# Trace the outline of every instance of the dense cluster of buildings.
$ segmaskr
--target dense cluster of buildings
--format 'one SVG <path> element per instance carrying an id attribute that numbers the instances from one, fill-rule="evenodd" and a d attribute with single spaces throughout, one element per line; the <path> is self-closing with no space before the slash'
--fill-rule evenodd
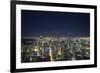
<path id="1" fill-rule="evenodd" d="M 51 61 L 49 62 L 54 61 L 66 61 L 71 60 L 69 61 L 74 60 L 86 60 L 90 59 L 90 38 L 88 37 L 69 37 L 71 38 L 67 37 L 45 37 L 41 36 L 39 37 L 26 37 L 22 38 L 21 43 L 21 61 L 22 63 L 29 62 L 40 62 Z"/>

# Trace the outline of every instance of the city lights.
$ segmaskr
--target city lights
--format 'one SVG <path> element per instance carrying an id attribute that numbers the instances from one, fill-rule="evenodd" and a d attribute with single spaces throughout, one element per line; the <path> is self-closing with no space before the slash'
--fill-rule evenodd
<path id="1" fill-rule="evenodd" d="M 39 37 L 24 37 L 22 40 L 22 46 L 21 51 L 22 49 L 21 56 L 22 57 L 21 60 L 22 63 L 29 62 L 40 62 L 51 61 L 49 62 L 56 61 L 66 61 L 71 60 L 69 61 L 74 60 L 86 60 L 90 59 L 90 41 L 89 37 L 70 37 L 72 38 L 66 37 L 55 37 L 57 38 L 53 37 L 45 37 L 41 36 Z"/>

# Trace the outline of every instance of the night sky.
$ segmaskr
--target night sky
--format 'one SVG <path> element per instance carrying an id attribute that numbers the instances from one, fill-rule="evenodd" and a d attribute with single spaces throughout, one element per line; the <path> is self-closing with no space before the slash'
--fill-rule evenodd
<path id="1" fill-rule="evenodd" d="M 40 11 L 26 10 L 22 10 L 21 13 L 21 33 L 22 37 L 30 37 L 43 35 L 44 36 L 62 36 L 77 37 L 83 37 L 90 36 L 90 14 L 88 13 L 79 13 L 63 12 L 56 12 Z"/>

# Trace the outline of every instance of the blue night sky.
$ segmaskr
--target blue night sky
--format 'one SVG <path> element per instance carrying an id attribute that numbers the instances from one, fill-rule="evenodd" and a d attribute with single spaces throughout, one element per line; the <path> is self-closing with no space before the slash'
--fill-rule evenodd
<path id="1" fill-rule="evenodd" d="M 56 12 L 40 11 L 26 10 L 22 10 L 21 13 L 21 32 L 22 37 L 24 37 L 29 36 L 27 37 L 38 36 L 42 35 L 45 36 L 64 36 L 79 37 L 84 36 L 82 37 L 90 36 L 90 14 L 88 13 L 79 13 L 63 12 Z"/>

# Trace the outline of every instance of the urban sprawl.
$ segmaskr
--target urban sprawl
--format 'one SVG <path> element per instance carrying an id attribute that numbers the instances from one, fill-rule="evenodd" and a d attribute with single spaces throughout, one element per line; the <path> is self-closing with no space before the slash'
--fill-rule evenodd
<path id="1" fill-rule="evenodd" d="M 60 61 L 66 61 L 81 60 L 89 60 L 90 58 L 90 38 L 88 37 L 45 37 L 41 36 L 39 37 L 23 37 L 21 40 L 21 61 L 22 63 L 33 62 L 45 62 Z"/>

